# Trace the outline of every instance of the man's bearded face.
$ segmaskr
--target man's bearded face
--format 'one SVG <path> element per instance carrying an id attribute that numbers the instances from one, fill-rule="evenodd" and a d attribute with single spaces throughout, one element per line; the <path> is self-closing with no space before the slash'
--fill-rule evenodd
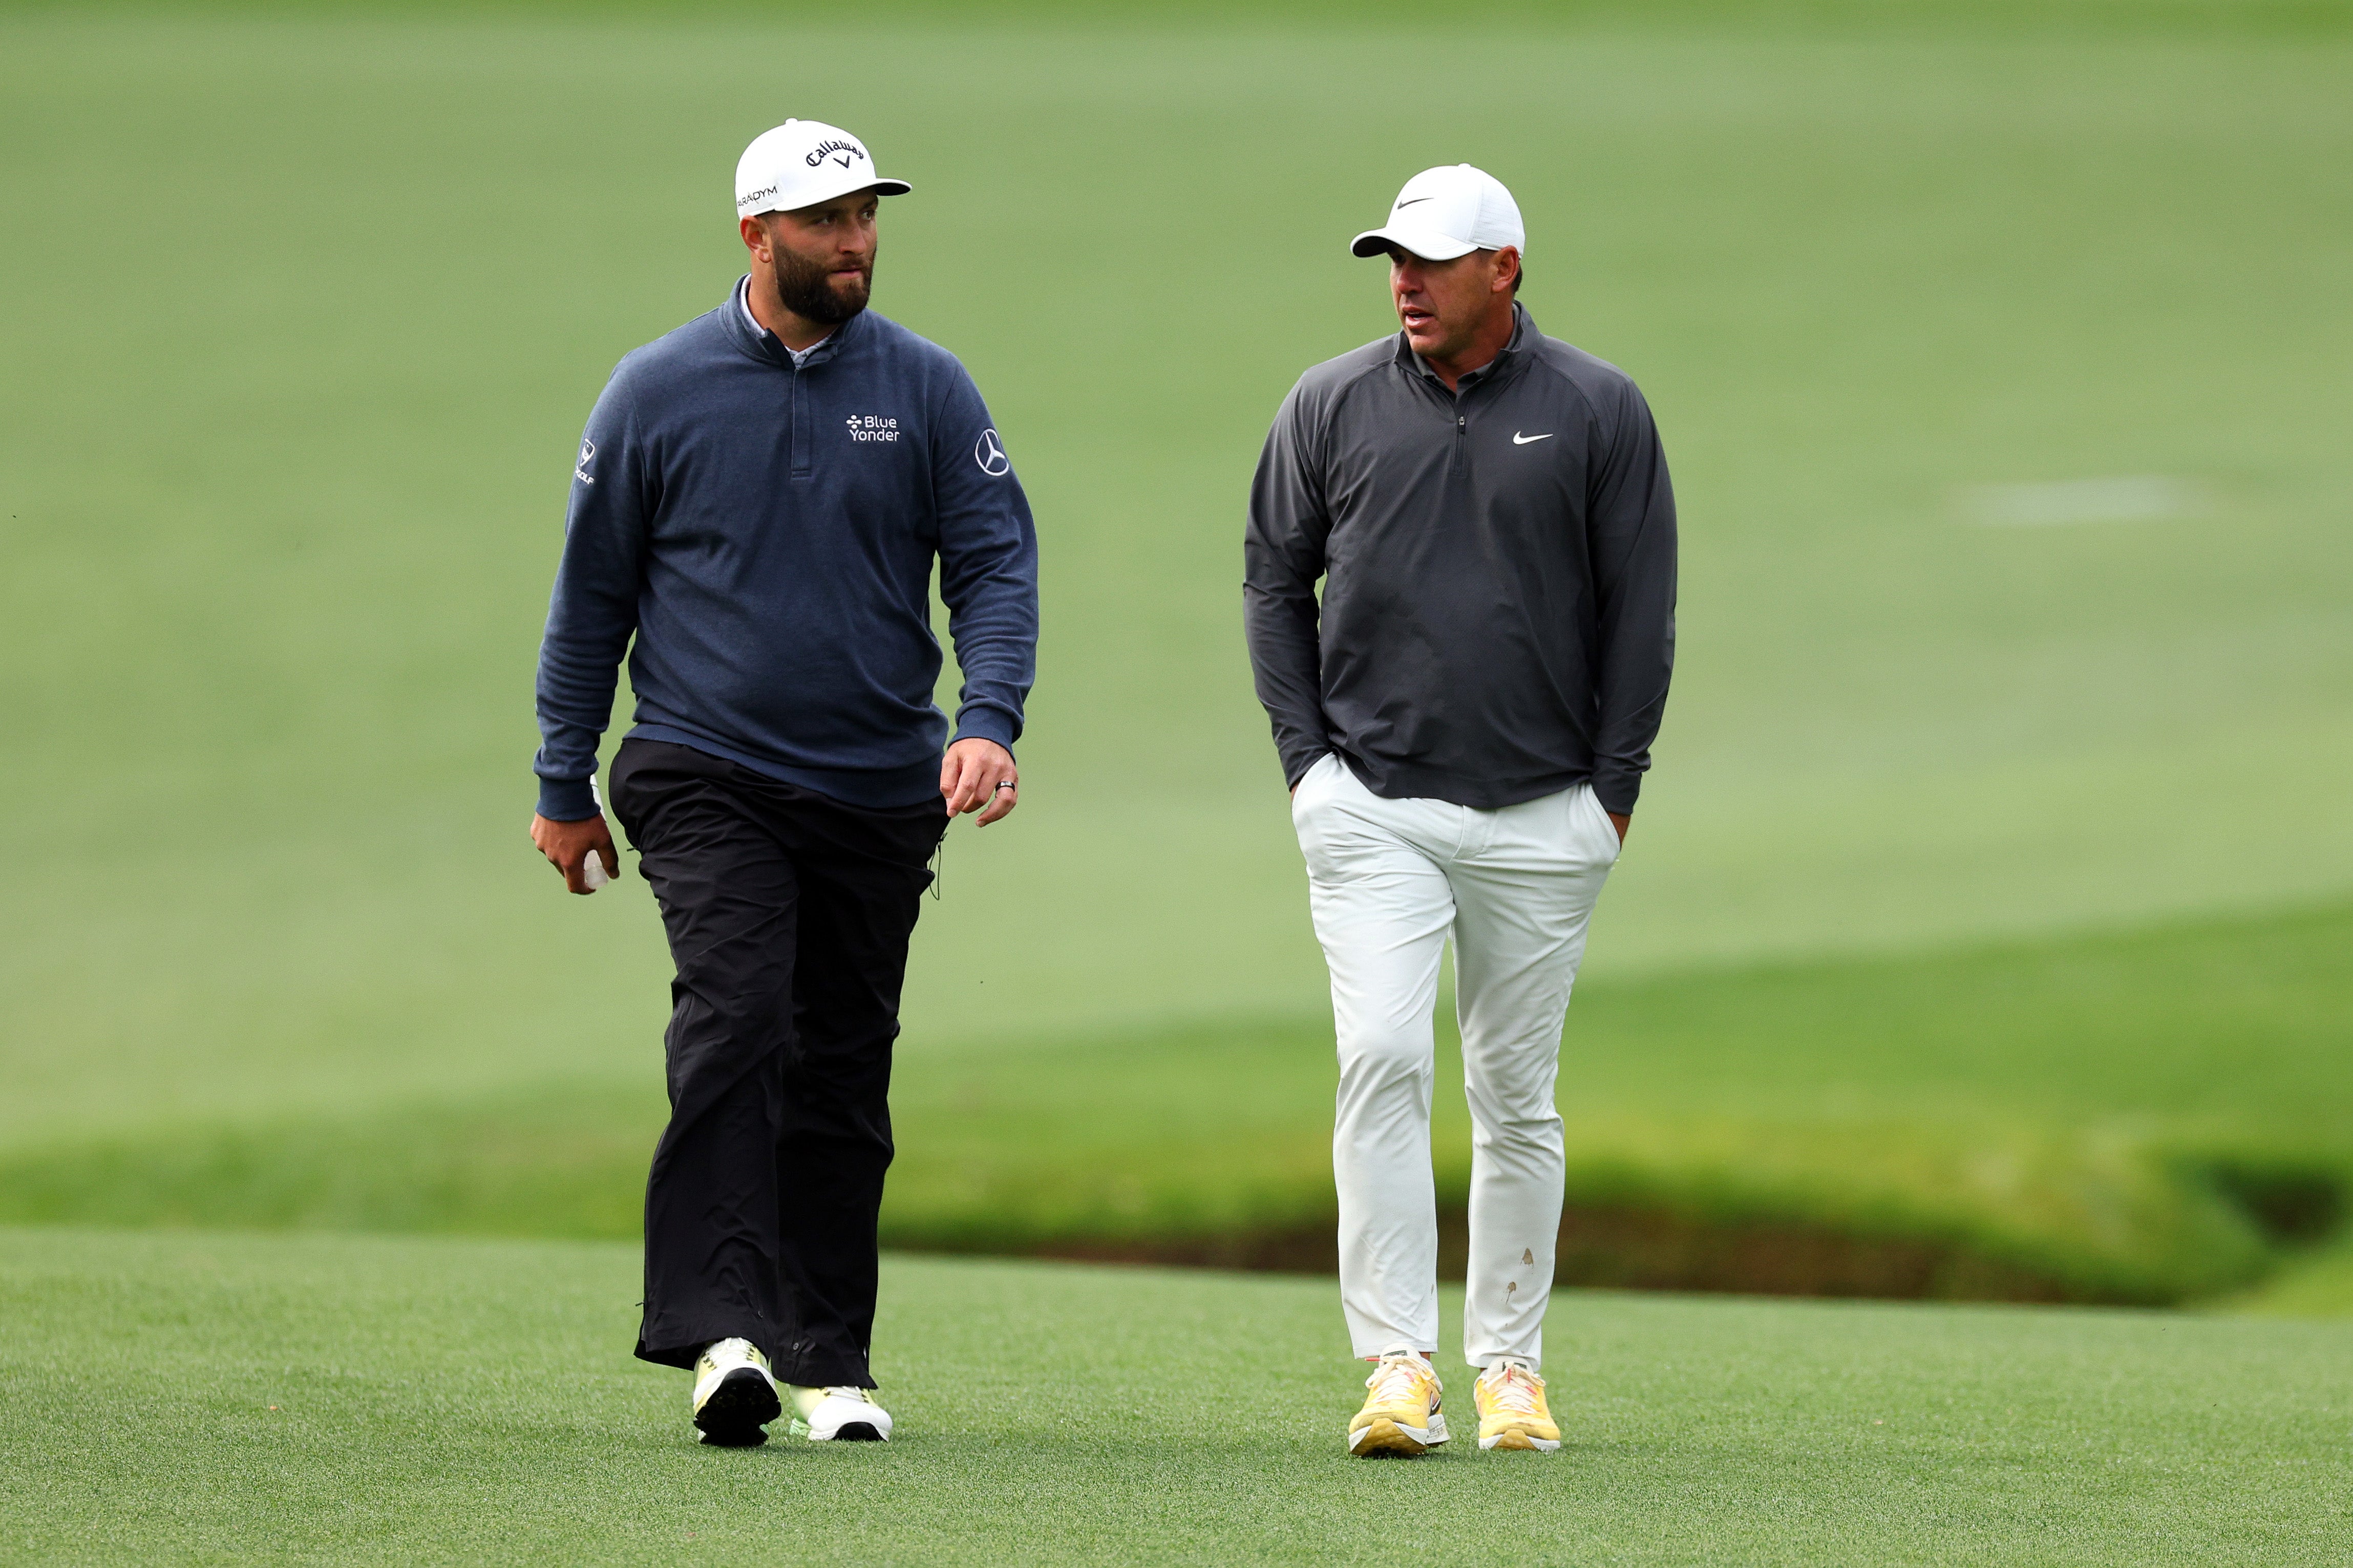
<path id="1" fill-rule="evenodd" d="M 783 305 L 806 321 L 830 325 L 845 322 L 867 308 L 870 300 L 873 257 L 871 249 L 861 260 L 848 261 L 828 244 L 823 258 L 813 258 L 797 252 L 772 233 L 776 278 Z"/>

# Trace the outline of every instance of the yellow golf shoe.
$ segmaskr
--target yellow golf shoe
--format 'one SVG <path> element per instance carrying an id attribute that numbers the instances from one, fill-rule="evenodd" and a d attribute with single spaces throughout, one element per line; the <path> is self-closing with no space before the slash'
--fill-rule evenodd
<path id="1" fill-rule="evenodd" d="M 1449 1439 L 1440 1405 L 1441 1384 L 1427 1358 L 1409 1350 L 1384 1353 L 1366 1381 L 1368 1398 L 1348 1428 L 1348 1451 L 1360 1457 L 1418 1455 Z"/>
<path id="2" fill-rule="evenodd" d="M 1522 1362 L 1504 1359 L 1485 1369 L 1474 1385 L 1474 1405 L 1480 1418 L 1479 1446 L 1482 1449 L 1555 1451 L 1560 1447 L 1560 1431 L 1549 1415 L 1543 1379 Z"/>

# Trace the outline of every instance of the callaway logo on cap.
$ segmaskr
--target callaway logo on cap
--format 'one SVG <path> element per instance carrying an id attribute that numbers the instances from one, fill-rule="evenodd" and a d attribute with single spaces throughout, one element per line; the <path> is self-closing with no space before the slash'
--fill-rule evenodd
<path id="1" fill-rule="evenodd" d="M 1502 183 L 1471 164 L 1430 168 L 1412 177 L 1399 192 L 1386 226 L 1357 235 L 1351 245 L 1352 254 L 1361 258 L 1385 254 L 1392 245 L 1429 260 L 1447 261 L 1478 249 L 1525 248 L 1525 231 L 1515 201 Z"/>
<path id="2" fill-rule="evenodd" d="M 912 188 L 906 182 L 878 177 L 867 149 L 854 137 L 838 127 L 812 121 L 790 120 L 754 139 L 740 158 L 735 177 L 735 208 L 738 218 L 775 211 L 792 211 L 870 188 L 883 195 L 905 194 Z"/>

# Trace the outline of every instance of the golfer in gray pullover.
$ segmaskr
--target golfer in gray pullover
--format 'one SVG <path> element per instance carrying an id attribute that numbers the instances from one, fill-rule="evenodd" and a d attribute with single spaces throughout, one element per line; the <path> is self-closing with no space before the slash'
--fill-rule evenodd
<path id="1" fill-rule="evenodd" d="M 1356 237 L 1356 256 L 1387 255 L 1402 331 L 1308 371 L 1278 413 L 1251 490 L 1244 588 L 1250 653 L 1288 784 L 1330 975 L 1340 1065 L 1335 1142 L 1343 1304 L 1356 1355 L 1377 1363 L 1347 1440 L 1353 1453 L 1416 1452 L 1448 1438 L 1436 1372 L 1436 1225 L 1430 1143 L 1435 1001 L 1443 946 L 1453 938 L 1469 1102 L 1475 1127 L 1464 1356 L 1482 1372 L 1475 1390 L 1482 1448 L 1557 1448 L 1538 1367 L 1564 1181 L 1562 1123 L 1553 1102 L 1561 1028 L 1593 905 L 1621 847 L 1667 694 L 1673 644 L 1676 523 L 1665 463 L 1646 403 L 1624 373 L 1540 331 L 1515 300 L 1523 232 L 1517 206 L 1499 182 L 1465 164 L 1424 172 L 1402 189 L 1387 226 Z"/>

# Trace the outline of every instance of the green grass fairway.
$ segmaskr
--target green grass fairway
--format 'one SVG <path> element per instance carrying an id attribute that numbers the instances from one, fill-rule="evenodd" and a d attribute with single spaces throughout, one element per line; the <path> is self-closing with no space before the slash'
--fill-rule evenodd
<path id="1" fill-rule="evenodd" d="M 0 1232 L 0 1554 L 38 1562 L 630 1562 L 1611 1563 L 2340 1563 L 2353 1549 L 2353 1328 L 2104 1312 L 1823 1305 L 1571 1294 L 1556 1303 L 1548 1370 L 1568 1445 L 1556 1457 L 1479 1455 L 1469 1445 L 1413 1463 L 1349 1460 L 1336 1437 L 1359 1394 L 1328 1284 L 1057 1266 L 893 1260 L 887 1268 L 877 1370 L 905 1435 L 888 1447 L 788 1445 L 727 1454 L 696 1448 L 683 1419 L 683 1376 L 629 1362 L 635 1256 L 612 1245 Z"/>
<path id="2" fill-rule="evenodd" d="M 1265 421 L 1300 368 L 1388 330 L 1378 273 L 1341 248 L 1412 168 L 1463 157 L 1504 174 L 1532 216 L 1528 300 L 1541 324 L 1628 366 L 1659 407 L 1687 531 L 1678 687 L 1630 851 L 1600 911 L 1590 974 L 1941 944 L 2336 898 L 2353 886 L 2348 500 L 2353 45 L 2340 29 L 2171 28 L 2165 8 L 2116 33 L 2033 30 L 1950 5 L 1921 29 L 1775 25 L 1697 10 L 1657 27 L 1519 20 L 1439 36 L 1309 16 L 1092 26 L 1046 16 L 757 20 L 10 12 L 0 16 L 0 790 L 15 822 L 1 929 L 0 1142 L 218 1118 L 353 1113 L 399 1100 L 646 1075 L 666 976 L 643 889 L 565 901 L 525 847 L 532 662 L 579 423 L 618 355 L 718 300 L 737 271 L 725 180 L 748 134 L 792 111 L 852 123 L 919 185 L 889 213 L 877 304 L 964 354 L 989 395 L 1041 520 L 1048 622 L 1020 817 L 955 840 L 913 964 L 909 1057 L 1259 1017 L 1313 1019 L 1323 987 L 1277 776 L 1238 639 L 1240 508 Z M 1971 507 L 1978 486 L 2143 475 L 2180 481 L 2177 516 L 1989 527 Z M 1510 114 L 1431 120 L 1365 109 L 1406 58 L 1425 80 L 1482 79 Z M 133 169 L 168 207 L 166 228 L 133 258 L 121 204 Z M 860 65 L 816 81 L 780 64 L 833 51 Z"/>
<path id="3" fill-rule="evenodd" d="M 1510 181 L 1530 216 L 1528 303 L 1541 325 L 1628 367 L 1657 406 L 1675 468 L 1685 535 L 1678 686 L 1628 854 L 1600 910 L 1563 1075 L 1578 1202 L 1683 1237 L 1687 1259 L 1805 1226 L 1913 1254 L 1936 1289 L 2353 1311 L 2353 1244 L 2320 1236 L 2353 1190 L 2352 529 L 2353 10 L 2296 0 L 2064 5 L 1899 0 L 1386 20 L 1267 7 L 1107 19 L 1050 8 L 793 13 L 0 8 L 0 793 L 11 822 L 0 945 L 0 1220 L 628 1236 L 658 1108 L 667 963 L 643 885 L 567 900 L 526 847 L 531 670 L 579 423 L 620 354 L 720 300 L 738 270 L 726 176 L 748 136 L 790 113 L 852 125 L 918 187 L 887 211 L 877 306 L 962 354 L 987 392 L 1040 519 L 1047 626 L 1018 817 L 954 839 L 911 969 L 892 1236 L 926 1247 L 1164 1248 L 1328 1229 L 1324 977 L 1237 616 L 1241 499 L 1268 416 L 1301 368 L 1390 329 L 1377 271 L 1341 250 L 1413 169 L 1465 158 Z M 1373 1550 L 1366 1515 L 1452 1544 L 1497 1528 L 1497 1485 L 1551 1487 L 1540 1521 L 1575 1558 L 2292 1559 L 2343 1506 L 2306 1461 L 2345 1442 L 2342 1331 L 2281 1323 L 1580 1300 L 1569 1358 L 1589 1419 L 1579 1452 L 1531 1484 L 1461 1461 L 1358 1475 L 1329 1451 L 1344 1395 L 1323 1286 L 901 1264 L 894 1347 L 918 1435 L 885 1457 L 679 1451 L 670 1382 L 622 1365 L 629 1273 L 621 1251 L 403 1243 L 25 1239 L 8 1266 L 47 1277 L 0 1342 L 111 1389 L 110 1325 L 185 1361 L 150 1436 L 79 1423 L 50 1380 L 7 1402 L 10 1465 L 89 1441 L 90 1462 L 37 1465 L 38 1546 L 188 1556 L 172 1540 L 414 1557 L 691 1549 L 688 1478 L 727 1477 L 769 1535 L 874 1513 L 855 1466 L 913 1468 L 884 1494 L 913 1560 L 983 1533 L 1011 1556 L 1229 1555 L 1229 1528 L 1311 1556 Z M 1144 1433 L 1019 1441 L 1000 1391 L 1053 1402 L 1066 1362 Z M 1188 1363 L 1254 1413 L 1238 1437 L 1161 1397 Z M 1696 1279 L 1616 1254 L 1583 1279 Z M 552 1394 L 483 1351 L 575 1369 Z M 1460 1101 L 1441 1109 L 1443 1176 L 1461 1186 Z M 283 1435 L 257 1425 L 263 1377 L 284 1378 Z M 1492 112 L 1415 112 L 1468 80 Z"/>
<path id="4" fill-rule="evenodd" d="M 637 6 L 0 5 L 0 793 L 10 824 L 0 919 L 0 1560 L 15 1563 L 955 1563 L 2344 1564 L 2353 1552 L 2353 764 L 2352 7 L 2339 0 L 1597 0 L 1586 10 L 1336 13 L 1324 0 L 1181 9 Z M 1925 1293 L 2211 1305 L 2200 1312 L 1563 1292 L 1550 1349 L 1567 1452 L 1368 1466 L 1339 1447 L 1358 1389 L 1329 1280 L 892 1255 L 877 1365 L 905 1434 L 892 1447 L 704 1452 L 687 1441 L 681 1376 L 632 1363 L 638 1197 L 659 1108 L 667 959 L 642 882 L 569 900 L 527 847 L 532 667 L 580 422 L 619 355 L 719 300 L 738 271 L 726 180 L 743 143 L 787 114 L 850 125 L 917 188 L 887 209 L 876 304 L 972 366 L 1038 510 L 1047 619 L 1018 817 L 954 837 L 911 966 L 888 1236 L 906 1247 L 1203 1257 L 1330 1236 L 1325 980 L 1238 619 L 1242 496 L 1269 416 L 1301 368 L 1390 330 L 1377 269 L 1341 250 L 1417 168 L 1474 160 L 1519 193 L 1536 321 L 1632 372 L 1660 413 L 1685 537 L 1677 688 L 1628 853 L 1601 907 L 1564 1058 L 1573 1198 L 1604 1237 L 1568 1267 L 1582 1281 L 1725 1285 L 1724 1258 L 1886 1263 Z M 1440 1191 L 1464 1185 L 1465 1116 L 1440 1065 Z"/>

